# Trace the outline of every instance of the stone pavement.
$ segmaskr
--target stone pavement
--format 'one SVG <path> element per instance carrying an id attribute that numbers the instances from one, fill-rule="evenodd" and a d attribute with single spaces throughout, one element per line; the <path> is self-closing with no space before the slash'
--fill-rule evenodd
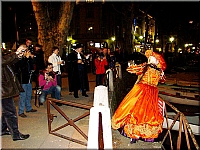
<path id="1" fill-rule="evenodd" d="M 30 138 L 26 140 L 20 141 L 13 141 L 10 135 L 2 136 L 1 145 L 2 149 L 28 149 L 26 148 L 35 149 L 65 149 L 78 148 L 82 148 L 86 149 L 87 147 L 84 145 L 79 144 L 59 137 L 48 133 L 47 108 L 46 102 L 41 106 L 37 108 L 34 104 L 34 96 L 32 102 L 33 109 L 37 109 L 37 112 L 31 113 L 25 113 L 27 116 L 27 118 L 22 118 L 18 116 L 19 126 L 19 132 L 26 134 L 30 134 Z M 63 86 L 61 94 L 63 95 L 62 101 L 67 101 L 74 102 L 93 106 L 93 96 L 95 85 L 95 75 L 89 72 L 89 81 L 90 89 L 87 93 L 90 97 L 83 97 L 79 92 L 79 98 L 74 98 L 73 95 L 69 95 L 68 86 L 68 79 L 66 75 L 62 77 Z M 89 110 L 74 107 L 66 106 L 68 105 L 58 106 L 71 120 L 81 115 Z M 83 142 L 87 142 L 83 136 L 72 126 L 68 126 L 63 129 L 58 131 L 59 132 L 66 136 L 83 141 Z M 50 109 L 52 114 L 56 115 L 52 123 L 52 128 L 57 127 L 67 122 L 67 120 L 62 117 L 60 113 L 51 106 Z M 88 135 L 89 116 L 88 116 L 74 123 L 87 135 Z M 15 97 L 15 103 L 18 112 L 18 97 Z"/>
<path id="2" fill-rule="evenodd" d="M 24 134 L 30 134 L 30 138 L 26 140 L 20 141 L 13 141 L 10 135 L 6 135 L 1 137 L 1 149 L 87 149 L 87 146 L 76 143 L 54 135 L 48 133 L 48 127 L 47 108 L 46 101 L 43 106 L 37 107 L 34 104 L 34 96 L 32 100 L 32 105 L 34 109 L 37 109 L 37 112 L 31 113 L 25 113 L 27 116 L 27 118 L 18 117 L 19 125 L 19 131 Z M 89 79 L 89 83 L 90 89 L 87 93 L 90 97 L 83 97 L 80 92 L 78 100 L 71 95 L 70 96 L 68 89 L 68 80 L 67 75 L 64 75 L 62 79 L 63 83 L 61 95 L 63 96 L 62 100 L 65 101 L 74 102 L 86 105 L 93 105 L 94 92 L 95 84 L 95 75 L 91 73 L 88 74 Z M 130 144 L 130 139 L 120 135 L 118 131 L 112 130 L 113 149 L 146 149 L 144 148 L 151 149 L 160 149 L 160 143 L 145 143 L 141 141 L 134 144 Z M 72 126 L 68 126 L 58 131 L 58 133 L 77 140 L 87 143 L 87 140 Z M 59 106 L 59 107 L 70 119 L 74 119 L 86 112 L 89 110 L 72 107 L 67 105 Z M 62 116 L 52 105 L 50 108 L 52 114 L 53 114 L 57 117 L 54 117 L 51 127 L 54 129 L 66 123 L 68 123 L 66 119 L 62 117 Z M 88 134 L 89 120 L 89 116 L 84 118 L 75 122 L 75 126 L 76 124 L 87 136 Z M 18 112 L 18 97 L 16 97 L 15 100 L 16 107 Z"/>

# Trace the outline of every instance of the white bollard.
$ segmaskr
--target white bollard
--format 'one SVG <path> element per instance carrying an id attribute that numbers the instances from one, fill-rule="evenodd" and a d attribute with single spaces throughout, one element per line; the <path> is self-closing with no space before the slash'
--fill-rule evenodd
<path id="1" fill-rule="evenodd" d="M 110 111 L 108 103 L 108 91 L 107 87 L 103 86 L 96 86 L 94 92 L 94 101 L 93 106 L 95 106 L 90 109 L 89 130 L 88 128 L 88 138 L 87 149 L 99 149 L 98 140 L 99 122 L 99 112 L 101 112 L 102 116 L 102 121 L 103 135 L 104 149 L 112 149 L 112 137 L 111 122 Z"/>
<path id="2" fill-rule="evenodd" d="M 113 81 L 113 71 L 111 69 L 107 69 L 109 70 L 106 70 L 107 78 L 109 81 L 108 85 L 109 87 L 109 91 L 113 91 L 114 90 Z"/>
<path id="3" fill-rule="evenodd" d="M 94 95 L 94 100 L 93 105 L 94 107 L 103 106 L 109 107 L 108 102 L 108 88 L 106 86 L 100 85 L 96 87 L 95 86 Z"/>
<path id="4" fill-rule="evenodd" d="M 119 79 L 122 79 L 122 76 L 121 65 L 117 62 L 115 66 L 117 72 L 116 77 L 117 79 L 119 76 Z"/>

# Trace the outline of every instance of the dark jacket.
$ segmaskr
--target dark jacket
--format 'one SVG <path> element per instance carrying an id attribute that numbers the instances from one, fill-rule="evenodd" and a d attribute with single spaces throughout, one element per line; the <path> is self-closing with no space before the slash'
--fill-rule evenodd
<path id="1" fill-rule="evenodd" d="M 78 65 L 77 60 L 78 62 L 77 53 L 76 51 L 73 51 L 68 55 L 67 60 L 67 66 L 68 78 L 69 88 L 69 92 L 73 92 L 75 90 L 80 90 L 82 84 L 83 85 L 85 86 L 83 88 L 87 90 L 85 91 L 89 91 L 89 85 L 87 73 L 87 66 L 85 65 L 83 65 L 84 70 L 82 75 L 83 78 L 80 80 L 81 77 L 79 77 Z M 81 56 L 84 62 L 84 57 L 81 53 Z"/>
<path id="2" fill-rule="evenodd" d="M 18 79 L 21 84 L 27 84 L 32 82 L 33 72 L 34 72 L 33 63 L 33 59 L 31 57 L 27 58 L 28 57 L 23 57 L 22 59 L 15 64 L 15 68 L 18 70 L 16 71 Z"/>
<path id="3" fill-rule="evenodd" d="M 24 91 L 16 77 L 14 72 L 11 67 L 11 65 L 15 63 L 19 60 L 16 54 L 15 53 L 11 53 L 11 54 L 3 56 L 2 57 L 2 79 L 1 77 L 2 83 L 2 99 L 9 98 L 14 96 L 19 95 L 19 93 Z"/>
<path id="4" fill-rule="evenodd" d="M 68 78 L 69 88 L 69 92 L 73 92 L 74 90 L 78 90 L 80 89 L 80 85 L 78 73 L 78 67 L 77 60 L 78 62 L 77 56 L 77 52 L 75 51 L 73 51 L 68 55 L 67 60 L 67 66 Z"/>
<path id="5" fill-rule="evenodd" d="M 34 70 L 35 68 L 35 73 L 39 74 L 40 69 L 41 70 L 45 70 L 44 54 L 44 53 L 42 49 L 39 49 L 41 50 L 35 51 L 34 55 L 35 59 L 34 57 L 34 63 L 35 67 Z"/>

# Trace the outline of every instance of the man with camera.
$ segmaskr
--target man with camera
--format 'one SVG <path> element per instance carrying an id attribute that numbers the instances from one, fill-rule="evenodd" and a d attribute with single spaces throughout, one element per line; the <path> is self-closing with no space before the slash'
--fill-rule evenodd
<path id="1" fill-rule="evenodd" d="M 2 86 L 1 91 L 2 96 L 1 103 L 2 108 L 1 111 L 2 111 L 1 116 L 1 136 L 7 135 L 11 135 L 13 140 L 13 141 L 22 140 L 28 139 L 30 136 L 29 134 L 23 134 L 19 132 L 18 125 L 18 120 L 15 106 L 13 97 L 19 95 L 19 93 L 24 91 L 24 90 L 17 79 L 14 72 L 12 68 L 12 64 L 13 65 L 19 61 L 23 56 L 25 53 L 26 45 L 20 45 L 16 52 L 3 56 L 2 57 L 2 77 L 1 75 L 2 81 L 1 80 Z"/>
<path id="2" fill-rule="evenodd" d="M 16 72 L 18 79 L 22 86 L 24 90 L 24 92 L 20 92 L 19 99 L 19 103 L 18 112 L 19 116 L 24 118 L 27 117 L 24 113 L 25 107 L 27 113 L 31 112 L 35 112 L 38 110 L 32 109 L 31 103 L 32 97 L 32 76 L 34 71 L 33 64 L 33 57 L 34 57 L 28 49 L 26 49 L 28 48 L 24 49 L 24 54 L 22 58 L 15 64 L 15 69 L 17 70 Z M 26 47 L 25 44 L 24 47 Z"/>
<path id="3" fill-rule="evenodd" d="M 39 77 L 39 85 L 42 89 L 42 93 L 39 97 L 39 101 L 40 103 L 44 103 L 46 100 L 47 95 L 50 94 L 51 94 L 51 97 L 56 99 L 59 100 L 60 100 L 60 97 L 61 87 L 57 85 L 57 75 L 53 70 L 53 64 L 51 63 L 47 63 L 46 68 L 45 66 L 46 70 L 41 71 Z M 63 104 L 57 103 L 58 106 L 60 106 Z"/>
<path id="4" fill-rule="evenodd" d="M 33 54 L 34 52 L 34 48 L 32 42 L 33 41 L 29 38 L 27 38 L 26 41 L 26 45 L 28 50 Z"/>

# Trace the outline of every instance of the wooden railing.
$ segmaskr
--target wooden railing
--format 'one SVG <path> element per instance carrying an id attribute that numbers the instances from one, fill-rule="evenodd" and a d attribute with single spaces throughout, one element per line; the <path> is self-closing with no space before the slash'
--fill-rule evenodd
<path id="1" fill-rule="evenodd" d="M 173 150 L 173 145 L 171 131 L 177 120 L 178 121 L 179 119 L 179 129 L 178 133 L 177 144 L 176 142 L 177 148 L 175 149 L 180 150 L 181 146 L 181 144 L 182 140 L 181 142 L 182 128 L 185 135 L 185 136 L 187 144 L 188 149 L 190 150 L 191 148 L 189 139 L 188 134 L 188 132 L 196 149 L 199 150 L 199 146 L 196 140 L 191 128 L 185 115 L 181 112 L 175 107 L 167 101 L 166 101 L 162 99 L 165 103 L 166 104 L 168 104 L 166 105 L 172 108 L 172 109 L 176 114 L 171 125 L 169 123 L 168 118 L 169 120 L 167 109 L 166 111 L 166 106 L 165 109 L 165 117 L 167 125 L 167 132 L 164 137 L 161 144 L 162 144 L 162 147 L 164 142 L 166 139 L 168 135 L 170 139 L 170 144 L 171 150 Z"/>

